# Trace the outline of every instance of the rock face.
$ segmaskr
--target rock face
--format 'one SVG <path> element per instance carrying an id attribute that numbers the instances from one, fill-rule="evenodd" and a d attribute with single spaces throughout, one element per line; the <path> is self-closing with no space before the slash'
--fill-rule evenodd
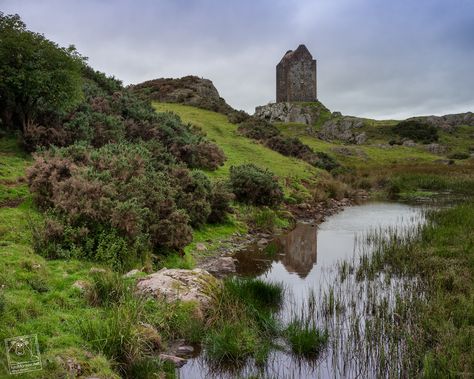
<path id="1" fill-rule="evenodd" d="M 186 76 L 178 79 L 168 78 L 155 79 L 131 86 L 132 91 L 145 98 L 162 102 L 180 103 L 218 112 L 227 114 L 233 110 L 219 94 L 211 80 L 200 78 L 196 76 Z"/>
<path id="2" fill-rule="evenodd" d="M 218 285 L 218 281 L 208 272 L 202 269 L 195 269 L 191 270 L 181 269 L 167 269 L 165 268 L 155 273 L 151 274 L 137 282 L 137 291 L 142 294 L 150 295 L 156 298 L 169 302 L 178 301 L 176 300 L 197 302 L 200 306 L 207 306 L 210 302 L 213 289 Z"/>
<path id="3" fill-rule="evenodd" d="M 321 103 L 317 102 L 305 105 L 296 103 L 284 102 L 280 102 L 278 103 L 272 103 L 262 106 L 256 107 L 254 117 L 264 119 L 270 122 L 281 122 L 290 123 L 288 122 L 303 123 L 308 125 L 312 125 L 317 122 L 322 112 L 330 112 Z"/>
<path id="4" fill-rule="evenodd" d="M 319 138 L 327 141 L 340 140 L 349 143 L 363 144 L 366 140 L 366 134 L 357 130 L 364 126 L 364 120 L 356 117 L 344 116 L 342 117 L 336 118 L 326 121 L 321 128 L 321 130 L 318 134 Z"/>
<path id="5" fill-rule="evenodd" d="M 413 117 L 406 120 L 415 120 L 422 121 L 428 124 L 439 128 L 448 129 L 460 125 L 465 125 L 474 126 L 474 113 L 470 112 L 465 112 L 467 113 L 452 114 L 440 116 L 425 116 Z"/>

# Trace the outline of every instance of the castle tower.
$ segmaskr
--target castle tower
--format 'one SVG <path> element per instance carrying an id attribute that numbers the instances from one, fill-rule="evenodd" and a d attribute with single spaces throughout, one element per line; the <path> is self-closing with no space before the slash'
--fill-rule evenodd
<path id="1" fill-rule="evenodd" d="M 301 44 L 295 51 L 288 50 L 276 67 L 276 102 L 286 102 L 299 101 L 308 102 L 317 100 L 316 71 L 316 62 L 305 45 Z"/>

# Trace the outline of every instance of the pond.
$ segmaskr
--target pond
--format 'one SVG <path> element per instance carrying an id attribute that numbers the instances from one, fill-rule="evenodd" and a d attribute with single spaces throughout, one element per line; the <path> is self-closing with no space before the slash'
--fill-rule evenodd
<path id="1" fill-rule="evenodd" d="M 285 324 L 295 317 L 313 317 L 317 325 L 329 330 L 331 344 L 317 360 L 304 360 L 297 358 L 282 344 L 282 348 L 272 352 L 265 367 L 256 367 L 250 361 L 236 372 L 221 371 L 209 368 L 201 355 L 193 358 L 179 370 L 179 377 L 183 379 L 248 377 L 296 378 L 375 377 L 381 374 L 370 356 L 360 348 L 354 334 L 364 334 L 368 321 L 364 311 L 371 303 L 375 307 L 384 304 L 388 308 L 395 306 L 397 296 L 404 291 L 412 291 L 417 282 L 395 277 L 386 277 L 380 273 L 371 282 L 358 280 L 355 273 L 360 256 L 371 252 L 373 239 L 368 238 L 371 234 L 380 236 L 395 230 L 401 234 L 411 232 L 424 222 L 424 207 L 390 202 L 371 202 L 361 205 L 349 207 L 330 217 L 318 226 L 310 223 L 300 223 L 290 232 L 276 237 L 265 247 L 255 245 L 236 254 L 237 275 L 262 278 L 267 281 L 284 283 L 285 289 L 285 301 L 278 316 Z M 328 301 L 333 301 L 331 310 L 339 307 L 345 311 L 324 313 L 322 309 L 328 309 Z M 332 294 L 333 300 L 329 300 L 328 293 Z M 384 341 L 382 350 L 388 345 Z"/>

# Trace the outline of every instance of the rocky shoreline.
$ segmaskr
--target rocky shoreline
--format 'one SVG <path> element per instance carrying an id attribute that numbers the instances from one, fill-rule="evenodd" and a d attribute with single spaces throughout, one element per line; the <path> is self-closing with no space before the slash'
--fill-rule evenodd
<path id="1" fill-rule="evenodd" d="M 222 246 L 215 250 L 212 256 L 204 258 L 197 263 L 196 267 L 205 270 L 218 278 L 222 278 L 228 275 L 235 273 L 236 269 L 233 257 L 237 252 L 256 244 L 263 248 L 272 241 L 276 235 L 285 233 L 291 230 L 297 223 L 308 222 L 318 225 L 326 220 L 326 218 L 343 210 L 345 207 L 357 204 L 367 199 L 366 195 L 362 195 L 355 198 L 344 198 L 340 200 L 331 199 L 326 202 L 322 202 L 315 204 L 302 203 L 297 205 L 286 206 L 293 216 L 295 221 L 290 228 L 285 229 L 276 234 L 272 234 L 258 231 L 251 231 L 245 234 L 238 233 L 226 239 L 220 241 Z"/>

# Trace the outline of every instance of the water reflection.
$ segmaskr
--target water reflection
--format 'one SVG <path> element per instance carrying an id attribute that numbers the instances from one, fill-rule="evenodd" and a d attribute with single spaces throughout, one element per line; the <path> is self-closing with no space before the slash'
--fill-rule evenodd
<path id="1" fill-rule="evenodd" d="M 280 316 L 284 324 L 290 319 L 294 310 L 303 309 L 309 293 L 313 292 L 318 295 L 332 284 L 338 274 L 336 264 L 342 260 L 351 259 L 363 243 L 364 239 L 360 237 L 369 232 L 376 230 L 395 227 L 409 230 L 422 222 L 424 216 L 422 208 L 396 203 L 369 203 L 359 206 L 349 207 L 342 212 L 333 216 L 317 227 L 310 224 L 300 224 L 292 231 L 285 235 L 277 236 L 265 249 L 255 245 L 236 255 L 238 275 L 258 277 L 275 282 L 283 282 L 289 292 Z M 251 374 L 274 378 L 345 377 L 347 373 L 337 371 L 353 358 L 339 355 L 337 351 L 324 355 L 316 362 L 301 362 L 283 349 L 272 352 L 266 366 L 259 369 L 250 361 L 240 369 L 238 375 L 234 372 L 213 372 L 202 356 L 189 361 L 180 371 L 180 378 L 221 378 L 244 377 Z M 348 286 L 345 290 L 349 293 L 352 289 Z"/>
<path id="2" fill-rule="evenodd" d="M 275 237 L 264 249 L 255 244 L 245 250 L 241 251 L 236 254 L 237 264 L 237 273 L 242 276 L 259 276 L 263 275 L 269 271 L 275 263 L 280 262 L 288 273 L 295 273 L 302 279 L 306 278 L 314 265 L 317 264 L 317 228 L 314 224 L 304 223 L 299 223 L 291 232 Z"/>

